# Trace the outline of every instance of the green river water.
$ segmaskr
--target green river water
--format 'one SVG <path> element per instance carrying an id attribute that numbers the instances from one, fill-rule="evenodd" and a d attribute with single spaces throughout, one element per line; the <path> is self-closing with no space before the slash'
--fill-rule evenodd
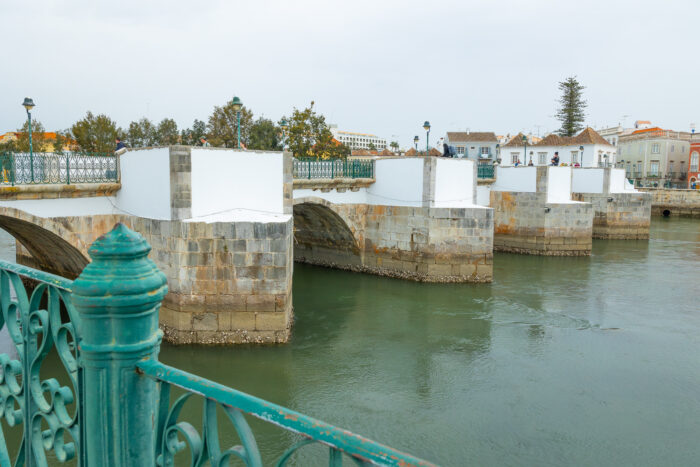
<path id="1" fill-rule="evenodd" d="M 445 466 L 484 465 L 579 465 L 583 466 L 700 465 L 700 221 L 654 219 L 650 241 L 595 241 L 591 258 L 557 258 L 495 254 L 493 284 L 484 285 L 456 284 L 423 284 L 295 264 L 294 281 L 295 320 L 291 342 L 287 345 L 216 347 L 162 345 L 161 361 L 345 428 Z M 266 462 L 296 438 L 267 424 L 251 422 Z M 321 465 L 319 449 L 307 448 L 292 465 Z M 9 241 L 2 240 L 3 257 L 11 257 Z M 195 422 L 200 415 L 193 409 L 189 415 Z M 223 441 L 235 441 L 227 434 Z"/>

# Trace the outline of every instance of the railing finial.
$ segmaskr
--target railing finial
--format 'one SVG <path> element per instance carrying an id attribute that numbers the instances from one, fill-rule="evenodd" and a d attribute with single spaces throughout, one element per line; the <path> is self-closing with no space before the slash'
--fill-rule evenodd
<path id="1" fill-rule="evenodd" d="M 85 406 L 83 430 L 89 465 L 110 465 L 119 467 L 130 465 L 153 466 L 153 422 L 156 416 L 158 394 L 155 381 L 136 374 L 135 365 L 139 360 L 157 357 L 162 334 L 158 327 L 158 310 L 167 290 L 166 277 L 147 256 L 151 248 L 142 236 L 120 223 L 92 244 L 88 252 L 92 260 L 74 282 L 72 297 L 74 305 L 81 317 L 81 358 L 84 374 Z"/>

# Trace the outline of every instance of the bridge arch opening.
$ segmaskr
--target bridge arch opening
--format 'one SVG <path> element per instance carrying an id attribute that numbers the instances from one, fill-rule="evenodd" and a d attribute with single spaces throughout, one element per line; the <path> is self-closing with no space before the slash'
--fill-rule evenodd
<path id="1" fill-rule="evenodd" d="M 75 279 L 89 262 L 84 254 L 67 240 L 55 233 L 30 221 L 6 215 L 0 215 L 0 227 L 16 239 L 31 255 L 31 260 L 23 261 L 28 266 L 71 279 Z"/>
<path id="2" fill-rule="evenodd" d="M 304 199 L 295 202 L 293 209 L 294 225 L 294 257 L 296 261 L 312 264 L 328 266 L 360 264 L 360 250 L 354 234 L 344 219 L 332 209 L 331 204 L 323 200 L 314 200 Z"/>

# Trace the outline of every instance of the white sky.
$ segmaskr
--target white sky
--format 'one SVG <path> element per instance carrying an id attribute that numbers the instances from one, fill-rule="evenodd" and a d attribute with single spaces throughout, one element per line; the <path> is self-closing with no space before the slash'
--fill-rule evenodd
<path id="1" fill-rule="evenodd" d="M 496 0 L 492 1 L 326 0 L 259 0 L 239 1 L 123 0 L 116 2 L 89 0 L 0 0 L 0 39 L 4 56 L 0 65 L 0 133 L 20 127 L 27 116 L 20 104 L 26 95 L 38 104 L 33 113 L 49 130 L 67 128 L 89 110 L 110 115 L 121 126 L 144 116 L 156 121 L 169 116 L 181 127 L 189 127 L 195 118 L 206 120 L 215 105 L 222 105 L 236 94 L 256 113 L 276 120 L 313 100 L 330 123 L 337 123 L 341 129 L 374 133 L 410 148 L 414 134 L 424 142 L 423 120 L 432 123 L 431 141 L 449 131 L 539 132 L 543 134 L 559 127 L 554 119 L 558 81 L 575 74 L 587 88 L 588 124 L 597 127 L 646 119 L 669 129 L 688 130 L 691 121 L 700 124 L 699 85 L 700 69 L 698 24 L 700 1 L 642 1 Z"/>

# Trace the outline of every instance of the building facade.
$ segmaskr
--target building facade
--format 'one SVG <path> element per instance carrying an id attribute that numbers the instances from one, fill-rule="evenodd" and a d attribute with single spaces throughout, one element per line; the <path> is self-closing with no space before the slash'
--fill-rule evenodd
<path id="1" fill-rule="evenodd" d="M 385 138 L 381 138 L 373 134 L 362 133 L 339 130 L 338 128 L 332 125 L 330 129 L 335 139 L 341 143 L 347 146 L 352 150 L 366 149 L 367 150 L 374 149 L 380 151 L 387 149 L 387 143 Z"/>
<path id="2" fill-rule="evenodd" d="M 700 135 L 694 134 L 691 137 L 688 164 L 687 187 L 692 189 L 694 184 L 696 189 L 700 189 Z"/>
<path id="3" fill-rule="evenodd" d="M 482 163 L 491 163 L 496 159 L 498 152 L 499 142 L 494 132 L 447 132 L 444 142 L 449 146 L 454 147 L 456 157 L 476 160 Z"/>
<path id="4" fill-rule="evenodd" d="M 550 165 L 556 153 L 559 157 L 559 165 L 591 167 L 603 167 L 615 165 L 617 152 L 614 146 L 589 127 L 574 137 L 563 137 L 553 134 L 548 135 L 535 144 L 528 144 L 526 148 L 522 142 L 523 134 L 518 134 L 501 148 L 501 166 L 514 166 L 516 161 L 520 161 L 520 165 L 526 165 L 543 166 Z"/>
<path id="5" fill-rule="evenodd" d="M 690 133 L 667 130 L 657 127 L 635 130 L 629 135 L 620 136 L 618 146 L 618 167 L 625 168 L 628 178 L 634 181 L 637 186 L 659 186 L 675 188 L 685 188 L 687 184 L 687 178 L 689 161 L 688 156 L 690 148 Z"/>

